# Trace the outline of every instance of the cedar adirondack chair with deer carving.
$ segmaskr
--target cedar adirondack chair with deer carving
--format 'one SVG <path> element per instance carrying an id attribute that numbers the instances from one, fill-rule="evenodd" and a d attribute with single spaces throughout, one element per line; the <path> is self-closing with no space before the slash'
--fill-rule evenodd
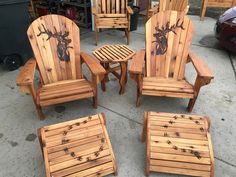
<path id="1" fill-rule="evenodd" d="M 146 19 L 148 19 L 155 14 L 159 12 L 168 10 L 179 11 L 183 11 L 187 14 L 189 9 L 189 5 L 187 4 L 189 4 L 188 0 L 159 0 L 159 3 L 150 9 L 149 9 L 147 17 L 149 17 Z M 150 1 L 152 0 L 148 0 Z"/>
<path id="2" fill-rule="evenodd" d="M 213 79 L 213 75 L 210 69 L 204 64 L 202 60 L 189 50 L 191 43 L 193 31 L 194 29 L 192 21 L 186 16 L 184 12 L 170 11 L 164 11 L 158 13 L 150 18 L 146 24 L 146 48 L 136 53 L 136 54 L 133 58 L 130 70 L 131 77 L 137 82 L 137 96 L 136 105 L 139 106 L 141 95 L 160 96 L 183 98 L 189 98 L 188 111 L 192 111 L 194 105 L 199 93 L 201 87 L 210 83 L 211 79 Z M 194 85 L 190 84 L 185 78 L 185 68 L 187 62 L 191 62 L 196 69 L 197 75 L 196 80 Z"/>
<path id="3" fill-rule="evenodd" d="M 129 44 L 130 40 L 130 22 L 131 14 L 133 14 L 133 10 L 128 6 L 128 0 L 93 0 L 94 3 L 92 9 L 92 13 L 94 16 L 94 24 L 96 39 L 96 46 L 98 43 L 98 35 L 99 29 L 106 28 L 124 28 L 125 30 L 125 34 L 127 38 L 127 44 Z"/>
<path id="4" fill-rule="evenodd" d="M 20 73 L 16 82 L 22 92 L 31 94 L 39 117 L 44 119 L 44 115 L 42 111 L 42 107 L 76 100 L 93 97 L 93 104 L 96 109 L 97 105 L 97 85 L 102 78 L 105 72 L 102 66 L 93 60 L 92 57 L 87 54 L 80 51 L 80 33 L 79 29 L 75 23 L 69 19 L 65 17 L 57 15 L 46 15 L 35 20 L 29 27 L 27 32 L 35 57 L 31 58 L 24 66 Z M 85 63 L 92 73 L 91 81 L 87 80 L 82 71 L 82 63 Z M 40 77 L 40 83 L 38 89 L 35 88 L 35 84 L 34 77 L 36 69 L 38 69 Z"/>

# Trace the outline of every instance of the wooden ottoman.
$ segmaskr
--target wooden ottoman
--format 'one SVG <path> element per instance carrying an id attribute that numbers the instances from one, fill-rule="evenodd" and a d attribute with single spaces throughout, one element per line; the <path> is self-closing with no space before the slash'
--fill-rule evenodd
<path id="1" fill-rule="evenodd" d="M 145 141 L 145 135 L 147 140 L 146 147 L 146 175 L 148 176 L 150 171 L 195 176 L 214 177 L 214 158 L 212 146 L 210 132 L 209 134 L 210 123 L 209 119 L 206 117 L 194 115 L 175 114 L 167 113 L 145 112 L 144 117 L 144 124 L 142 136 L 142 140 Z"/>
<path id="2" fill-rule="evenodd" d="M 110 141 L 108 135 L 106 128 L 106 123 L 105 116 L 102 112 L 101 114 L 95 115 L 57 124 L 44 127 L 38 130 L 39 139 L 41 146 L 45 164 L 46 174 L 47 177 L 59 177 L 64 176 L 71 177 L 94 176 L 103 176 L 114 173 L 114 175 L 117 175 L 117 169 L 114 155 Z"/>

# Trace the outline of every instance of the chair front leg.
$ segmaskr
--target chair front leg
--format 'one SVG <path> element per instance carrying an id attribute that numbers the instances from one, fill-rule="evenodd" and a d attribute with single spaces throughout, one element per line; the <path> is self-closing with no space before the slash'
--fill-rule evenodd
<path id="1" fill-rule="evenodd" d="M 187 109 L 188 112 L 191 112 L 195 104 L 197 98 L 199 94 L 201 87 L 210 83 L 211 79 L 212 78 L 209 78 L 197 76 L 194 86 L 194 98 L 190 99 Z"/>
<path id="2" fill-rule="evenodd" d="M 131 74 L 131 78 L 135 80 L 137 85 L 137 90 L 136 103 L 136 107 L 139 107 L 140 105 L 140 101 L 142 93 L 142 82 L 143 78 L 142 74 Z"/>
<path id="3" fill-rule="evenodd" d="M 96 75 L 92 74 L 92 83 L 94 95 L 93 98 L 93 106 L 96 110 L 97 108 L 98 101 L 96 100 L 98 100 L 97 97 L 97 88 L 98 82 L 99 84 L 102 79 L 103 81 L 104 75 Z"/>
<path id="4" fill-rule="evenodd" d="M 32 83 L 27 85 L 21 86 L 20 87 L 21 92 L 23 92 L 27 94 L 30 94 L 32 97 L 37 113 L 40 120 L 46 119 L 45 118 L 45 117 L 42 111 L 42 108 L 39 103 L 36 91 L 34 87 L 34 83 Z"/>

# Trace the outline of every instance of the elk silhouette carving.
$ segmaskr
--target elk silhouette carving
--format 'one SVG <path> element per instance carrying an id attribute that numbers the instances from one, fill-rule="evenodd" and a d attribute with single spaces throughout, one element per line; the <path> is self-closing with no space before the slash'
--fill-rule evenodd
<path id="1" fill-rule="evenodd" d="M 170 27 L 170 22 L 167 22 L 165 26 L 163 26 L 159 29 L 158 27 L 155 27 L 156 33 L 153 34 L 153 36 L 157 39 L 151 43 L 156 43 L 156 55 L 161 55 L 165 54 L 168 48 L 168 42 L 167 35 L 169 32 L 173 32 L 176 35 L 175 29 L 180 28 L 183 30 L 184 30 L 183 23 L 184 22 L 180 23 L 180 19 L 178 19 L 177 23 L 171 26 Z"/>
<path id="2" fill-rule="evenodd" d="M 38 28 L 40 32 L 37 36 L 39 37 L 40 36 L 43 34 L 49 35 L 47 36 L 49 37 L 45 40 L 49 40 L 51 38 L 56 38 L 57 40 L 57 54 L 58 58 L 62 61 L 69 62 L 70 60 L 70 55 L 68 49 L 69 48 L 74 48 L 68 45 L 73 41 L 67 37 L 69 36 L 69 31 L 64 32 L 66 33 L 58 32 L 54 26 L 54 33 L 47 29 L 46 29 L 44 25 L 42 23 L 43 31 L 42 28 L 39 26 Z"/>

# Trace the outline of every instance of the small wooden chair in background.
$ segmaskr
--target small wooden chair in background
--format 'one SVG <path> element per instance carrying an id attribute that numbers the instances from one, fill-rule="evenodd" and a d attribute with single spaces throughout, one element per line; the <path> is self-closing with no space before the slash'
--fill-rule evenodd
<path id="1" fill-rule="evenodd" d="M 147 15 L 147 20 L 152 16 L 159 12 L 168 10 L 181 11 L 185 11 L 186 15 L 187 14 L 189 9 L 188 0 L 159 0 L 159 3 L 150 9 L 148 10 Z M 149 0 L 149 3 L 151 3 L 151 0 Z"/>
<path id="2" fill-rule="evenodd" d="M 44 118 L 44 115 L 42 111 L 42 107 L 76 100 L 93 97 L 93 104 L 96 109 L 97 105 L 97 84 L 103 79 L 105 72 L 102 66 L 93 60 L 92 57 L 87 54 L 80 51 L 80 32 L 78 26 L 71 20 L 65 17 L 58 15 L 46 15 L 35 20 L 29 27 L 27 32 L 35 58 L 34 57 L 27 62 L 21 71 L 16 82 L 22 92 L 31 94 L 39 116 L 40 118 Z M 87 80 L 82 71 L 82 63 L 86 64 L 90 70 L 92 75 L 92 81 Z M 36 68 L 38 68 L 40 76 L 40 81 L 39 88 L 35 90 L 34 77 Z"/>
<path id="3" fill-rule="evenodd" d="M 127 38 L 127 44 L 129 44 L 130 40 L 130 18 L 132 13 L 133 15 L 133 11 L 128 5 L 128 1 L 126 0 L 94 0 L 93 6 L 92 9 L 92 13 L 94 16 L 94 25 L 96 37 L 96 46 L 98 43 L 98 35 L 99 29 L 106 28 L 124 28 L 125 30 L 125 34 Z"/>
<path id="4" fill-rule="evenodd" d="M 236 0 L 202 0 L 202 4 L 200 16 L 200 20 L 203 21 L 204 19 L 207 7 L 219 7 L 228 8 L 232 7 L 236 5 Z"/>
<path id="5" fill-rule="evenodd" d="M 146 24 L 146 50 L 142 50 L 136 53 L 133 58 L 130 69 L 130 75 L 137 83 L 137 96 L 136 105 L 139 106 L 141 95 L 160 96 L 183 98 L 191 98 L 188 107 L 188 111 L 192 111 L 194 105 L 199 93 L 201 87 L 210 83 L 211 79 L 213 79 L 213 75 L 210 69 L 193 53 L 188 50 L 191 44 L 193 29 L 193 23 L 185 14 L 185 12 L 169 11 L 162 11 L 151 17 Z M 185 78 L 185 71 L 186 63 L 191 61 L 197 72 L 197 77 L 194 85 L 190 84 Z"/>

